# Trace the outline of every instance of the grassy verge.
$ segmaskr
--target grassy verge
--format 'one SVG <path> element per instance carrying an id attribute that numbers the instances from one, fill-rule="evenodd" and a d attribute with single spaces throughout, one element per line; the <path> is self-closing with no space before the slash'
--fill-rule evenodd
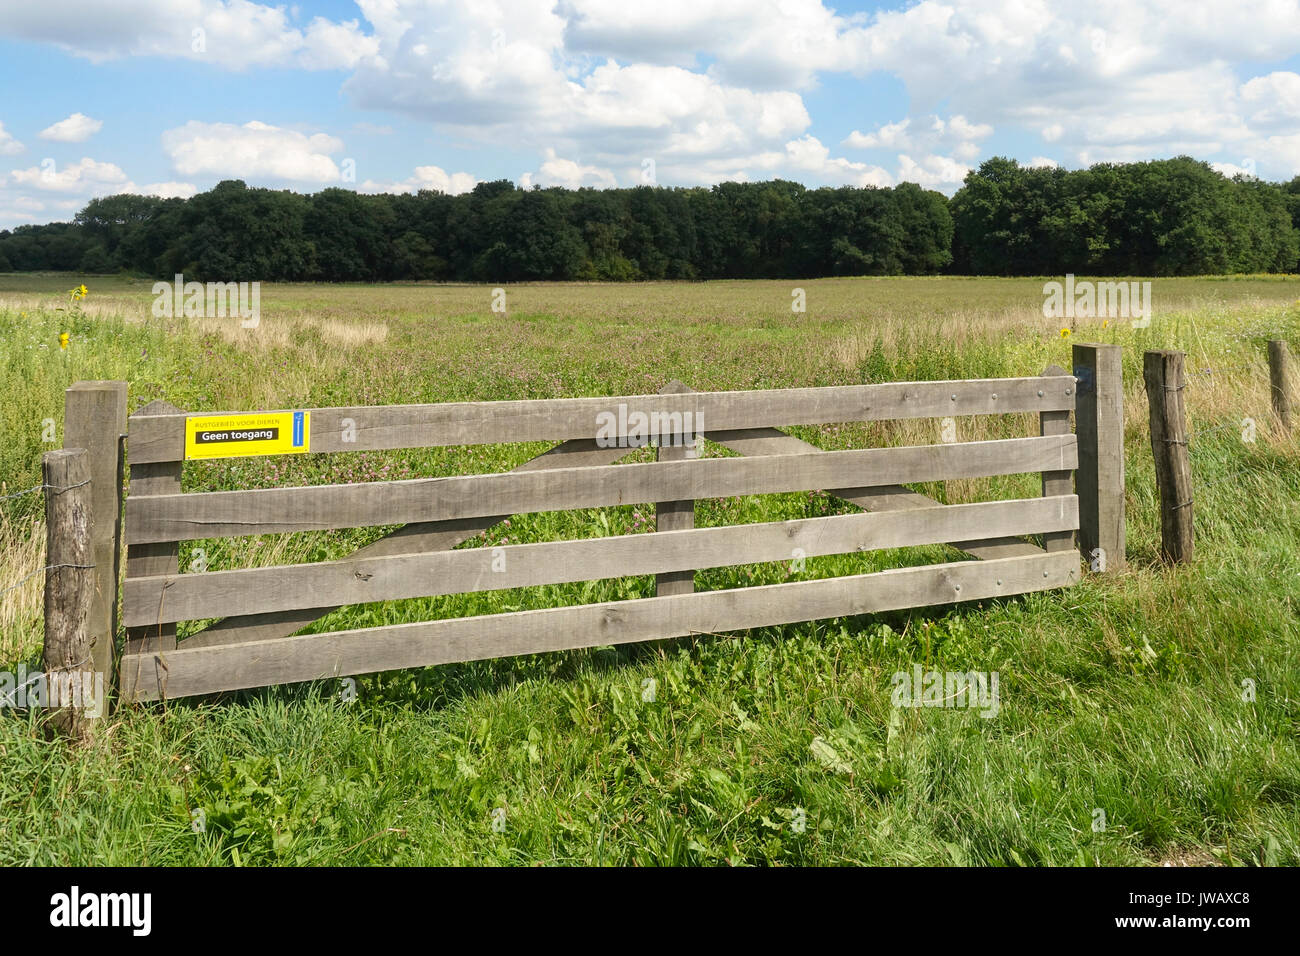
<path id="1" fill-rule="evenodd" d="M 806 283 L 808 313 L 791 314 L 790 282 L 510 287 L 508 315 L 491 314 L 489 288 L 267 286 L 257 331 L 230 322 L 150 318 L 148 284 L 93 279 L 81 312 L 60 311 L 72 277 L 0 277 L 0 479 L 9 493 L 38 483 L 40 451 L 57 445 L 64 387 L 81 378 L 127 379 L 133 409 L 157 397 L 193 411 L 653 392 L 672 377 L 709 389 L 1022 375 L 1069 363 L 1070 338 L 1124 344 L 1131 572 L 1061 592 L 909 613 L 818 622 L 634 649 L 601 649 L 360 677 L 350 702 L 333 681 L 120 712 L 95 751 L 74 757 L 40 739 L 27 714 L 0 716 L 0 863 L 828 863 L 1123 864 L 1185 859 L 1260 864 L 1300 863 L 1300 669 L 1300 449 L 1270 425 L 1264 340 L 1284 336 L 1300 352 L 1299 282 L 1269 279 L 1156 281 L 1151 328 L 1081 321 L 1068 337 L 1041 315 L 1041 280 L 822 280 Z M 1174 571 L 1158 566 L 1155 494 L 1139 365 L 1147 346 L 1188 351 L 1198 563 Z M 246 460 L 186 467 L 186 491 L 504 471 L 546 447 L 526 445 Z M 344 608 L 314 625 L 319 630 L 650 595 L 651 578 L 627 579 Z M 892 708 L 891 675 L 919 663 L 926 669 L 998 671 L 1001 707 L 993 719 L 972 711 Z M 384 529 L 194 543 L 213 569 L 340 557 Z M 652 526 L 651 507 L 522 516 L 465 546 L 639 532 Z M 0 588 L 41 566 L 40 498 L 0 502 Z M 36 663 L 40 639 L 40 578 L 0 596 L 0 668 Z M 839 503 L 813 493 L 701 501 L 701 526 L 831 514 Z M 823 448 L 936 442 L 936 421 L 795 429 Z M 801 576 L 813 577 L 954 558 L 946 548 L 810 559 Z M 1037 494 L 1037 478 L 1025 476 L 921 488 L 952 502 Z M 789 580 L 790 568 L 773 564 L 701 571 L 700 589 Z M 1031 434 L 1028 416 L 957 421 L 960 440 Z M 1242 441 L 1244 418 L 1257 422 L 1256 441 Z"/>

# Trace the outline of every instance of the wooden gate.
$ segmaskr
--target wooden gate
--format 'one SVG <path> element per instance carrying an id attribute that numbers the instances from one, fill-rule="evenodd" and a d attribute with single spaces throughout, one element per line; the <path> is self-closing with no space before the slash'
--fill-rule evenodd
<path id="1" fill-rule="evenodd" d="M 128 550 L 121 610 L 128 639 L 120 663 L 120 691 L 126 701 L 168 698 L 410 667 L 738 630 L 808 620 L 1007 596 L 1070 585 L 1081 575 L 1073 534 L 1080 526 L 1080 499 L 1071 492 L 1081 447 L 1069 424 L 1076 401 L 1076 377 L 1056 367 L 1037 377 L 730 392 L 694 392 L 675 384 L 657 395 L 300 410 L 309 422 L 312 453 L 550 440 L 563 443 L 509 472 L 388 482 L 180 494 L 188 413 L 157 401 L 128 419 L 130 481 L 123 531 Z M 340 605 L 646 574 L 658 575 L 656 597 L 302 635 L 296 632 Z M 340 561 L 178 574 L 178 544 L 184 540 L 398 524 L 403 527 Z M 1040 415 L 1040 435 L 1014 439 L 826 452 L 778 430 L 778 426 L 1024 413 Z M 834 554 L 943 542 L 981 559 L 711 592 L 694 592 L 694 569 Z M 656 502 L 658 528 L 651 534 L 455 550 L 455 546 L 514 514 Z M 862 513 L 725 527 L 693 528 L 695 499 L 820 489 L 859 507 Z M 1041 472 L 1042 497 L 945 506 L 904 486 L 909 483 Z M 1100 469 L 1095 408 L 1091 408 L 1087 515 L 1093 525 L 1114 495 L 1096 475 Z M 688 446 L 692 422 L 709 438 L 744 457 L 697 458 Z M 616 464 L 658 435 L 658 461 Z M 178 644 L 176 623 L 221 618 Z"/>

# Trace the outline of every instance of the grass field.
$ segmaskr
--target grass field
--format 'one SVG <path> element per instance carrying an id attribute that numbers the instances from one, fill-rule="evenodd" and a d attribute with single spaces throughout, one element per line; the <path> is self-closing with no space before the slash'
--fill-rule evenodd
<path id="1" fill-rule="evenodd" d="M 1281 336 L 1300 355 L 1300 277 L 1155 280 L 1151 328 L 1081 319 L 1068 337 L 1041 313 L 1043 279 L 836 279 L 805 282 L 807 313 L 791 313 L 792 282 L 510 286 L 506 316 L 492 312 L 490 287 L 265 285 L 258 329 L 241 330 L 237 320 L 151 318 L 150 282 L 105 277 L 0 275 L 0 494 L 38 484 L 40 453 L 61 443 L 62 389 L 80 379 L 127 379 L 132 410 L 158 397 L 193 411 L 651 393 L 673 377 L 706 390 L 1027 375 L 1070 362 L 1071 339 L 1124 345 L 1130 572 L 1061 591 L 990 603 L 826 621 L 640 647 L 554 654 L 360 677 L 350 703 L 332 681 L 119 711 L 88 754 L 44 742 L 30 713 L 0 714 L 0 864 L 115 864 L 1043 864 L 1300 864 L 1300 444 L 1271 425 L 1264 341 Z M 1175 347 L 1187 351 L 1198 554 L 1193 567 L 1160 566 L 1156 498 L 1140 369 L 1143 348 Z M 505 471 L 546 448 L 531 444 L 187 464 L 185 491 Z M 313 625 L 320 630 L 651 595 L 652 578 L 626 579 L 343 608 Z M 912 668 L 998 671 L 1002 706 L 993 720 L 971 711 L 891 708 L 890 675 Z M 339 558 L 387 529 L 192 542 L 219 568 Z M 654 527 L 652 506 L 521 516 L 464 546 L 638 532 Z M 0 501 L 0 589 L 42 567 L 41 499 L 30 495 Z M 40 575 L 0 596 L 0 670 L 40 663 Z M 844 507 L 821 493 L 699 501 L 699 526 L 814 516 Z M 826 449 L 937 442 L 937 421 L 795 428 L 793 432 Z M 955 551 L 934 547 L 808 560 L 805 577 L 956 559 Z M 1038 495 L 1037 475 L 919 487 L 948 502 Z M 788 580 L 788 566 L 771 564 L 700 571 L 699 590 Z M 958 420 L 958 439 L 1028 436 L 1037 428 L 1030 416 Z M 90 296 L 71 311 L 66 289 L 84 280 Z M 1242 441 L 1242 419 L 1258 422 L 1257 441 Z"/>

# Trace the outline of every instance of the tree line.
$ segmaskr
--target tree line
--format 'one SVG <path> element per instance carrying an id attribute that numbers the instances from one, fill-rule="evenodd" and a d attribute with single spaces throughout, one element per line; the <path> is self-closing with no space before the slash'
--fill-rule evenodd
<path id="1" fill-rule="evenodd" d="M 1097 165 L 1085 170 L 1023 167 L 1013 160 L 994 157 L 970 173 L 952 199 L 908 182 L 891 188 L 808 188 L 793 182 L 725 183 L 708 188 L 522 189 L 505 180 L 481 183 L 468 193 L 364 194 L 336 187 L 305 195 L 226 181 L 187 200 L 123 195 L 93 199 L 68 223 L 22 226 L 0 233 L 0 271 L 119 272 L 166 279 L 177 273 L 199 281 L 345 281 L 438 280 L 471 281 L 798 278 L 839 275 L 966 274 L 1020 275 L 1093 274 L 1173 275 L 1246 272 L 1296 272 L 1300 255 L 1300 177 L 1280 185 L 1246 177 L 1225 178 L 1205 163 L 1183 157 L 1142 163 Z"/>

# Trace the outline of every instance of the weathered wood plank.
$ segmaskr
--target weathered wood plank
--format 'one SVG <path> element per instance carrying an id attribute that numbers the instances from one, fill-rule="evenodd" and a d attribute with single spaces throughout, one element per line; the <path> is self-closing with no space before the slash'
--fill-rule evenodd
<path id="1" fill-rule="evenodd" d="M 349 560 L 383 556 L 448 550 L 503 521 L 510 515 L 497 515 L 445 521 L 423 522 L 404 526 L 353 553 Z M 185 647 L 209 646 L 248 640 L 264 640 L 289 636 L 321 617 L 337 609 L 341 602 L 334 605 L 250 615 L 228 616 L 183 641 Z M 597 465 L 611 465 L 632 452 L 634 448 L 601 448 L 591 438 L 565 442 L 516 467 L 513 472 L 528 472 Z"/>
<path id="2" fill-rule="evenodd" d="M 1044 390 L 1040 378 L 1024 378 L 902 383 L 766 390 L 420 405 L 310 409 L 312 452 L 336 452 L 597 437 L 603 413 L 625 422 L 629 413 L 641 412 L 649 416 L 691 413 L 699 429 L 743 429 L 767 426 L 1044 411 L 1073 408 L 1073 398 L 1060 390 Z M 184 453 L 184 414 L 133 415 L 131 423 L 131 457 L 137 463 L 180 460 Z M 354 441 L 343 442 L 345 418 L 355 423 Z M 238 413 L 202 412 L 205 416 Z"/>
<path id="3" fill-rule="evenodd" d="M 94 538 L 95 588 L 92 596 L 93 638 L 91 656 L 95 669 L 104 676 L 105 684 L 111 684 L 114 671 L 114 637 L 116 633 L 122 503 L 120 437 L 126 431 L 127 383 L 123 381 L 80 381 L 65 391 L 64 448 L 85 448 L 90 481 L 90 504 L 94 511 Z"/>
<path id="4" fill-rule="evenodd" d="M 310 607 L 325 593 L 341 605 L 642 575 L 790 559 L 795 548 L 810 557 L 953 541 L 1070 530 L 1077 526 L 1077 498 L 1067 497 L 985 502 L 889 512 L 862 513 L 786 521 L 487 548 L 380 557 L 356 557 L 340 561 L 129 579 L 124 592 L 124 618 L 131 625 L 199 619 L 223 613 L 254 613 Z"/>
<path id="5" fill-rule="evenodd" d="M 1080 500 L 1079 546 L 1085 561 L 1098 573 L 1122 572 L 1126 564 L 1125 470 L 1122 365 L 1122 347 L 1117 345 L 1082 343 L 1073 346 L 1073 366 L 1078 385 L 1075 418 L 1079 450 L 1079 464 L 1076 474 L 1076 487 Z"/>
<path id="6" fill-rule="evenodd" d="M 774 427 L 765 427 L 752 429 L 707 431 L 705 437 L 712 441 L 744 456 L 756 456 L 798 454 L 821 454 L 824 450 Z"/>
<path id="7" fill-rule="evenodd" d="M 1073 494 L 1073 472 L 1068 469 L 1042 472 L 1042 496 L 1047 497 L 1058 497 Z M 1071 434 L 1070 410 L 1040 412 L 1040 436 Z M 1043 537 L 1045 550 L 1052 552 L 1074 550 L 1074 528 L 1045 533 Z M 1042 373 L 1045 378 L 1069 377 L 1070 385 L 1075 384 L 1071 373 L 1056 365 L 1051 365 Z"/>
<path id="8" fill-rule="evenodd" d="M 850 480 L 866 477 L 887 484 L 1073 469 L 1077 463 L 1075 436 L 1066 435 L 955 444 L 872 449 L 734 459 L 703 459 L 388 482 L 127 498 L 127 541 L 136 543 L 366 526 L 673 500 L 843 487 Z"/>
<path id="9" fill-rule="evenodd" d="M 128 699 L 174 698 L 253 687 L 413 667 L 740 630 L 898 609 L 1001 597 L 1066 586 L 1080 577 L 1078 555 L 1070 551 L 1029 557 L 953 563 L 802 582 L 408 624 L 231 645 L 177 650 L 166 655 L 169 677 L 165 686 L 132 683 L 139 663 L 130 656 L 123 661 L 122 688 Z"/>
<path id="10" fill-rule="evenodd" d="M 738 431 L 708 432 L 706 438 L 744 455 L 806 454 L 825 453 L 821 449 L 775 428 L 764 428 Z M 896 511 L 930 507 L 940 504 L 936 500 L 900 485 L 848 488 L 827 491 L 832 495 L 867 511 Z M 982 559 L 1037 555 L 1044 553 L 1043 549 L 1023 540 L 1013 538 L 947 542 L 953 547 Z"/>
<path id="11" fill-rule="evenodd" d="M 179 462 L 138 463 L 132 460 L 130 466 L 129 497 L 180 494 L 183 464 Z M 128 545 L 125 571 L 126 577 L 175 574 L 179 566 L 179 544 L 173 540 Z M 176 627 L 170 624 L 158 624 L 145 628 L 127 628 L 124 652 L 130 654 L 142 654 L 150 650 L 170 650 L 176 647 Z M 185 413 L 168 402 L 155 400 L 131 417 L 128 424 L 130 429 L 138 416 Z M 133 455 L 134 450 L 128 437 L 128 454 Z"/>
<path id="12" fill-rule="evenodd" d="M 656 502 L 656 532 L 680 531 L 693 528 L 695 519 L 695 501 L 691 499 Z M 656 584 L 656 596 L 690 593 L 694 590 L 694 567 L 682 568 L 673 568 L 657 575 Z M 669 436 L 661 436 L 656 452 L 658 461 L 682 461 L 688 458 L 687 441 L 693 442 L 690 450 L 698 454 L 699 450 L 693 443 L 697 440 L 696 433 L 690 435 L 680 434 Z M 674 379 L 661 390 L 661 394 L 679 394 L 692 391 L 683 383 Z"/>

